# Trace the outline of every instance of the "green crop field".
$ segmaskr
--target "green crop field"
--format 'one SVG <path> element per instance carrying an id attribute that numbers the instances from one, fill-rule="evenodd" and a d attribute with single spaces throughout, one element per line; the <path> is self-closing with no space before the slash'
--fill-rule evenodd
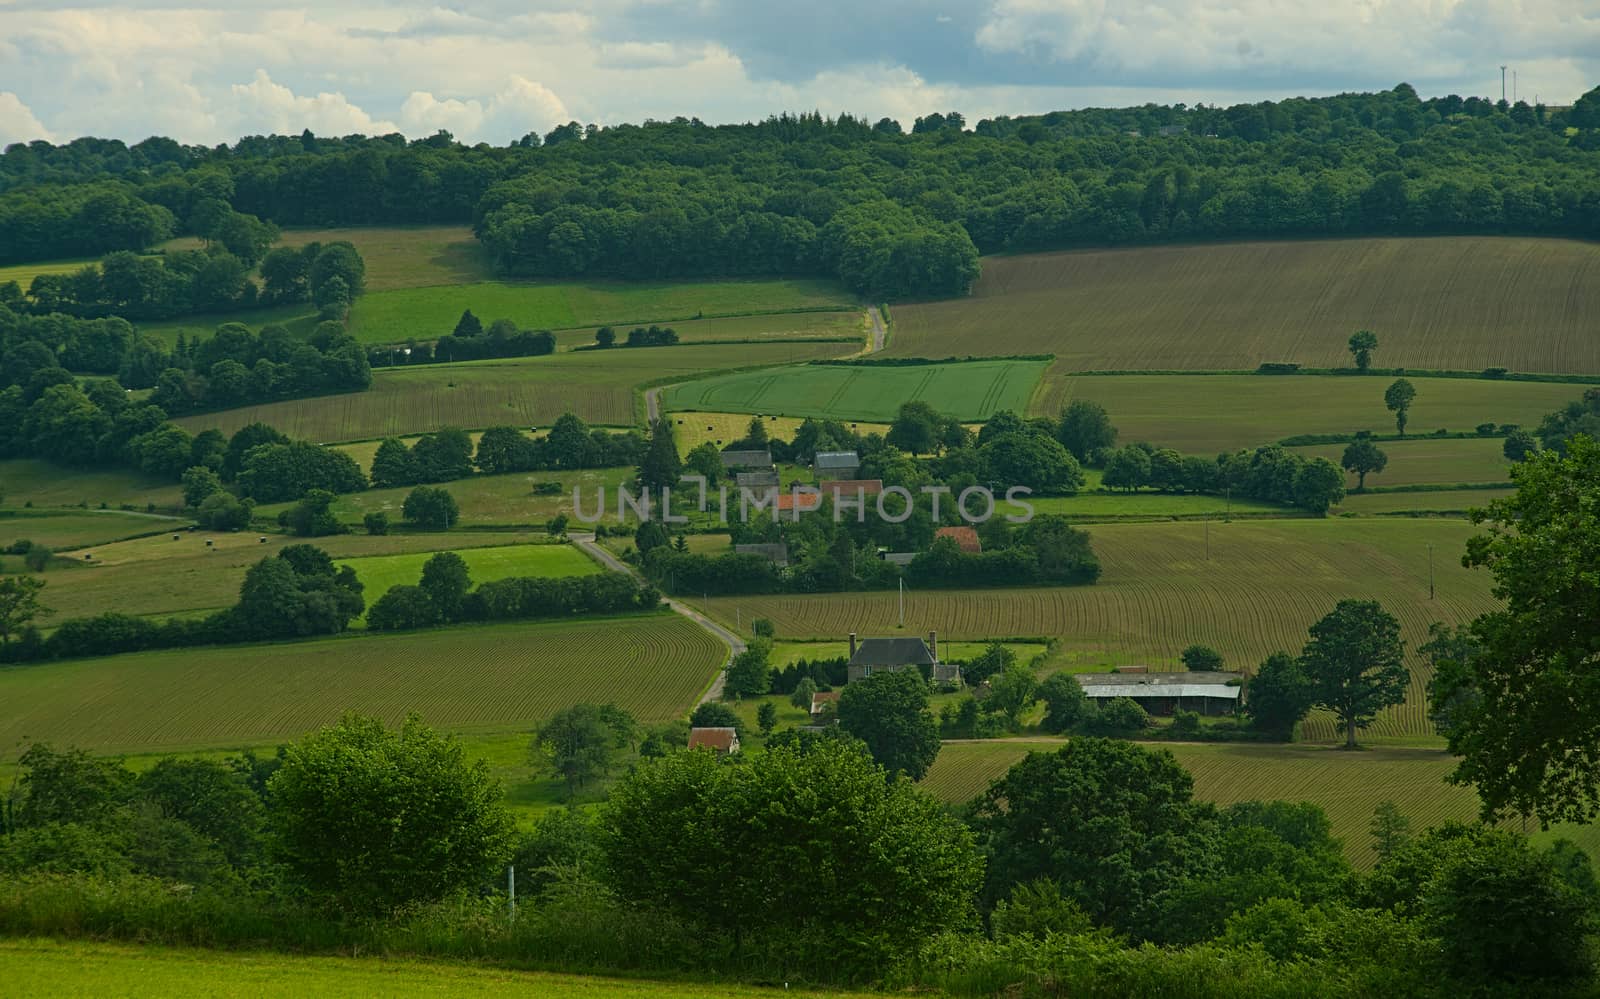
<path id="1" fill-rule="evenodd" d="M 544 535 L 469 532 L 374 536 L 356 534 L 310 539 L 290 537 L 279 534 L 190 532 L 184 529 L 143 538 L 93 546 L 93 565 L 78 561 L 78 553 L 70 553 L 74 565 L 57 564 L 44 574 L 47 587 L 42 601 L 54 612 L 40 616 L 44 627 L 65 618 L 97 614 L 112 609 L 136 615 L 166 615 L 218 609 L 234 604 L 247 568 L 286 545 L 309 541 L 338 559 L 415 552 L 418 559 L 433 551 L 465 549 L 544 539 Z"/>
<path id="2" fill-rule="evenodd" d="M 713 616 L 727 624 L 766 616 L 785 639 L 836 639 L 853 631 L 863 635 L 924 634 L 933 629 L 952 640 L 1034 636 L 1059 638 L 1062 649 L 1106 665 L 1147 664 L 1157 668 L 1175 668 L 1179 651 L 1191 643 L 1208 644 L 1223 653 L 1231 668 L 1253 669 L 1266 655 L 1279 649 L 1297 652 L 1307 639 L 1306 629 L 1343 598 L 1376 599 L 1401 621 L 1412 677 L 1407 703 L 1380 716 L 1371 733 L 1383 736 L 1430 735 L 1425 708 L 1426 664 L 1414 651 L 1431 622 L 1463 623 L 1494 606 L 1487 575 L 1460 566 L 1464 543 L 1475 528 L 1459 520 L 1330 519 L 1277 520 L 1096 525 L 1088 532 L 1104 568 L 1100 583 L 1086 587 L 904 592 L 904 632 L 900 631 L 897 592 L 726 597 L 703 602 Z M 1329 719 L 1315 715 L 1307 724 L 1308 739 L 1332 739 Z M 1428 599 L 1429 545 L 1433 550 L 1436 598 Z M 1205 533 L 1210 530 L 1210 560 L 1206 560 Z"/>
<path id="3" fill-rule="evenodd" d="M 172 523 L 165 518 L 111 511 L 101 512 L 76 511 L 41 513 L 0 510 L 0 548 L 22 538 L 61 552 L 115 541 L 164 530 Z"/>
<path id="4" fill-rule="evenodd" d="M 890 355 L 937 357 L 972 354 L 1055 353 L 1069 370 L 1249 370 L 1264 362 L 1293 362 L 1316 367 L 1348 366 L 1347 339 L 1357 329 L 1371 329 L 1381 340 L 1375 363 L 1390 367 L 1474 370 L 1500 365 L 1516 371 L 1600 374 L 1600 341 L 1591 334 L 1600 308 L 1600 246 L 1587 242 L 1538 238 L 1445 237 L 1290 241 L 1078 251 L 987 259 L 970 298 L 894 305 Z"/>
<path id="5" fill-rule="evenodd" d="M 99 506 L 102 502 L 113 508 L 127 504 L 143 511 L 149 503 L 163 509 L 182 507 L 182 493 L 178 483 L 128 470 L 101 471 L 70 468 L 37 459 L 13 459 L 0 461 L 0 491 L 4 496 L 3 502 L 14 508 L 30 503 L 35 507 Z"/>
<path id="6" fill-rule="evenodd" d="M 562 353 L 544 357 L 379 369 L 369 391 L 273 403 L 181 418 L 175 422 L 193 432 L 214 427 L 229 433 L 250 422 L 263 421 L 292 436 L 323 442 L 347 441 L 426 432 L 448 426 L 477 429 L 495 425 L 547 425 L 569 410 L 593 424 L 620 426 L 635 424 L 637 389 L 644 382 L 673 377 L 690 378 L 708 371 L 784 363 L 851 353 L 854 344 L 805 342 L 786 344 L 716 344 Z"/>
<path id="7" fill-rule="evenodd" d="M 1349 494 L 1334 512 L 1340 514 L 1380 515 L 1391 514 L 1432 514 L 1462 516 L 1473 509 L 1487 507 L 1491 502 L 1515 494 L 1510 487 L 1502 489 L 1481 489 Z"/>
<path id="8" fill-rule="evenodd" d="M 573 546 L 556 544 L 520 544 L 464 549 L 458 552 L 467 565 L 473 584 L 515 577 L 562 577 L 596 574 L 602 571 L 599 565 Z M 419 581 L 424 563 L 438 552 L 417 552 L 398 554 L 369 556 L 338 560 L 338 564 L 353 567 L 364 587 L 364 596 L 369 606 L 391 588 L 398 585 L 414 585 Z"/>
<path id="9" fill-rule="evenodd" d="M 703 983 L 669 983 L 502 969 L 481 964 L 371 957 L 311 956 L 263 952 L 218 951 L 33 939 L 0 940 L 0 964 L 5 967 L 8 986 L 19 996 L 68 995 L 158 999 L 178 995 L 297 999 L 310 995 L 332 999 L 364 999 L 379 995 L 482 997 L 492 999 L 514 994 L 563 999 L 750 999 L 773 996 L 849 999 L 870 994 Z"/>
<path id="10" fill-rule="evenodd" d="M 740 412 L 851 420 L 890 421 L 903 402 L 927 401 L 947 415 L 966 420 L 982 420 L 1001 410 L 1024 412 L 1048 361 L 993 361 L 985 362 L 909 366 L 817 365 L 724 375 L 672 386 L 663 393 L 663 406 L 674 411 Z"/>
<path id="11" fill-rule="evenodd" d="M 396 723 L 415 710 L 441 730 L 525 731 L 556 710 L 581 701 L 615 702 L 646 724 L 679 717 L 691 707 L 724 658 L 726 647 L 694 624 L 672 613 L 628 617 L 461 627 L 391 635 L 367 635 L 274 644 L 150 652 L 0 669 L 0 753 L 11 759 L 33 740 L 106 752 L 242 746 L 298 737 L 354 709 Z"/>
<path id="12" fill-rule="evenodd" d="M 1300 434 L 1349 433 L 1361 430 L 1393 434 L 1393 416 L 1384 405 L 1383 394 L 1393 378 L 1341 376 L 1178 375 L 1070 376 L 1059 360 L 1046 375 L 1034 408 L 1037 414 L 1055 416 L 1071 399 L 1082 398 L 1102 404 L 1119 430 L 1119 442 L 1148 441 L 1196 455 L 1265 444 Z M 1582 397 L 1584 385 L 1418 377 L 1409 379 L 1417 389 L 1409 430 L 1418 437 L 1440 428 L 1469 432 L 1484 422 L 1536 427 L 1544 415 Z"/>
<path id="13" fill-rule="evenodd" d="M 1504 438 L 1435 439 L 1417 438 L 1403 441 L 1384 441 L 1377 444 L 1388 457 L 1388 464 L 1382 473 L 1369 473 L 1366 479 L 1368 487 L 1383 486 L 1510 482 L 1510 463 L 1503 455 Z M 1338 464 L 1347 445 L 1338 444 L 1306 447 L 1293 449 L 1299 454 L 1325 457 Z M 1355 489 L 1357 477 L 1349 474 L 1347 487 Z"/>

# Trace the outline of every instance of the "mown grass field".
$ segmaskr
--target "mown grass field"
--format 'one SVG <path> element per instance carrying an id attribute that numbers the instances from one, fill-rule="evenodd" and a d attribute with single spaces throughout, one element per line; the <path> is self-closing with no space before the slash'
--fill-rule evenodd
<path id="1" fill-rule="evenodd" d="M 128 470 L 95 470 L 75 469 L 36 459 L 12 459 L 0 461 L 0 490 L 8 507 L 19 508 L 30 503 L 35 507 L 99 506 L 102 502 L 113 508 L 128 504 L 142 511 L 151 503 L 163 510 L 182 506 L 182 492 L 178 483 Z"/>
<path id="2" fill-rule="evenodd" d="M 351 312 L 351 333 L 364 343 L 402 342 L 408 338 L 429 339 L 452 331 L 463 310 L 470 309 L 486 324 L 497 318 L 510 318 L 523 328 L 554 329 L 661 322 L 765 312 L 775 313 L 814 309 L 842 309 L 853 305 L 852 297 L 837 282 L 803 279 L 773 279 L 688 282 L 561 282 L 547 283 L 492 281 L 424 288 L 404 288 L 370 293 L 360 298 Z"/>
<path id="3" fill-rule="evenodd" d="M 736 999 L 772 996 L 852 998 L 869 994 L 702 983 L 669 983 L 502 969 L 477 964 L 367 957 L 310 956 L 263 952 L 217 951 L 32 939 L 0 940 L 0 964 L 4 964 L 8 986 L 19 996 L 68 995 L 162 999 L 177 995 L 297 999 L 310 995 L 335 999 L 366 999 L 373 996 L 433 996 L 500 997 L 511 994 L 567 999 Z"/>
<path id="4" fill-rule="evenodd" d="M 1480 800 L 1474 790 L 1445 783 L 1455 760 L 1440 750 L 1376 747 L 1353 753 L 1329 747 L 1299 745 L 1147 744 L 1151 749 L 1166 748 L 1194 776 L 1196 797 L 1223 805 L 1250 799 L 1312 801 L 1327 811 L 1335 834 L 1343 840 L 1346 855 L 1357 867 L 1370 867 L 1376 860 L 1368 829 L 1376 805 L 1392 799 L 1418 830 L 1451 820 L 1468 821 L 1476 818 Z M 953 805 L 977 796 L 1029 751 L 1052 752 L 1061 747 L 1061 741 L 1042 738 L 1036 741 L 991 741 L 946 743 L 920 786 Z"/>
<path id="5" fill-rule="evenodd" d="M 1481 489 L 1348 494 L 1342 503 L 1333 511 L 1337 514 L 1370 515 L 1403 514 L 1432 514 L 1454 516 L 1462 516 L 1472 509 L 1487 507 L 1491 502 L 1515 494 L 1510 487 L 1503 489 Z"/>
<path id="6" fill-rule="evenodd" d="M 172 523 L 163 518 L 108 511 L 102 513 L 73 511 L 41 513 L 0 510 L 0 548 L 22 539 L 57 550 L 68 550 L 107 543 L 163 530 Z"/>
<path id="7" fill-rule="evenodd" d="M 867 321 L 863 312 L 851 309 L 838 311 L 814 311 L 748 315 L 706 319 L 670 321 L 666 323 L 679 334 L 680 342 L 689 343 L 758 340 L 781 341 L 796 338 L 825 338 L 865 343 Z M 558 332 L 557 338 L 561 348 L 592 343 L 596 326 L 589 327 Z M 627 323 L 615 327 L 619 344 L 624 341 L 631 326 L 649 323 Z"/>
<path id="8" fill-rule="evenodd" d="M 1358 329 L 1372 329 L 1381 340 L 1375 363 L 1388 367 L 1476 370 L 1496 365 L 1527 372 L 1600 374 L 1600 340 L 1593 336 L 1594 317 L 1600 313 L 1600 246 L 1579 241 L 1509 237 L 1444 237 L 1266 242 L 1094 250 L 989 258 L 970 298 L 894 305 L 890 355 L 938 357 L 972 354 L 1055 353 L 1068 370 L 1249 370 L 1264 362 L 1293 362 L 1316 367 L 1348 366 L 1347 338 Z"/>
<path id="9" fill-rule="evenodd" d="M 714 344 L 567 353 L 531 358 L 379 369 L 368 391 L 273 403 L 187 417 L 174 421 L 192 432 L 214 427 L 229 433 L 250 422 L 263 421 L 290 435 L 323 443 L 422 433 L 448 426 L 474 429 L 507 424 L 517 426 L 548 425 L 569 410 L 593 425 L 632 426 L 637 420 L 637 389 L 642 383 L 667 378 L 690 378 L 709 371 L 793 362 L 853 352 L 854 343 L 805 342 L 785 344 Z"/>
<path id="10" fill-rule="evenodd" d="M 611 513 L 615 513 L 614 488 L 632 479 L 636 472 L 631 467 L 593 470 L 519 473 L 491 476 L 477 475 L 441 485 L 456 499 L 461 514 L 457 532 L 429 535 L 440 539 L 466 536 L 458 528 L 517 527 L 540 528 L 560 512 L 573 516 L 573 489 L 582 489 L 585 513 L 593 515 L 596 489 L 604 489 Z M 413 487 L 398 487 L 341 495 L 331 509 L 338 519 L 358 530 L 367 512 L 387 513 L 392 525 L 401 525 L 404 500 Z M 533 483 L 558 482 L 563 488 L 554 495 L 535 495 Z M 259 508 L 256 516 L 270 519 L 291 504 L 276 504 Z M 571 530 L 582 530 L 584 525 L 573 523 Z"/>
<path id="11" fill-rule="evenodd" d="M 1298 434 L 1351 433 L 1360 430 L 1393 434 L 1393 416 L 1384 404 L 1384 392 L 1393 379 L 1385 376 L 1131 375 L 1064 376 L 1067 369 L 1060 360 L 1047 373 L 1034 407 L 1038 415 L 1056 416 L 1072 399 L 1084 398 L 1104 405 L 1123 443 L 1147 441 L 1195 455 L 1261 445 Z M 1581 397 L 1585 386 L 1572 384 L 1410 377 L 1417 391 L 1408 430 L 1419 437 L 1440 429 L 1469 432 L 1484 422 L 1536 427 L 1543 416 Z"/>
<path id="12" fill-rule="evenodd" d="M 454 731 L 525 731 L 553 712 L 580 701 L 613 701 L 647 724 L 678 717 L 690 708 L 725 656 L 725 646 L 683 617 L 665 613 L 629 617 L 463 627 L 393 635 L 369 635 L 277 644 L 152 652 L 0 669 L 0 755 L 12 759 L 32 740 L 105 752 L 173 750 L 241 746 L 299 737 L 353 709 L 397 723 L 414 710 L 439 729 Z"/>
<path id="13" fill-rule="evenodd" d="M 565 577 L 596 574 L 602 571 L 596 563 L 570 544 L 518 544 L 464 549 L 456 553 L 466 562 L 473 584 L 515 577 Z M 378 555 L 338 560 L 338 564 L 353 567 L 364 587 L 364 596 L 369 607 L 393 586 L 418 584 L 424 564 L 438 552 L 409 552 L 400 554 Z"/>
<path id="14" fill-rule="evenodd" d="M 1048 361 L 994 361 L 897 367 L 817 365 L 730 374 L 672 386 L 662 394 L 665 408 L 676 411 L 740 412 L 849 420 L 890 421 L 904 402 L 926 401 L 945 414 L 964 420 L 982 420 L 1001 410 L 1024 412 Z"/>
<path id="15" fill-rule="evenodd" d="M 1064 651 L 1080 653 L 1084 664 L 1176 667 L 1179 651 L 1194 642 L 1220 650 L 1231 668 L 1251 669 L 1276 650 L 1298 652 L 1307 639 L 1307 629 L 1343 598 L 1376 599 L 1401 621 L 1412 678 L 1406 705 L 1382 713 L 1371 734 L 1392 737 L 1432 735 L 1425 709 L 1426 664 L 1414 651 L 1432 621 L 1461 624 L 1494 606 L 1486 574 L 1462 568 L 1459 559 L 1473 526 L 1459 520 L 1326 519 L 1210 522 L 1210 560 L 1205 559 L 1206 524 L 1192 521 L 1145 524 L 1103 524 L 1090 528 L 1091 541 L 1104 567 L 1100 583 L 1086 587 L 904 592 L 904 631 L 900 630 L 897 592 L 731 597 L 697 601 L 722 623 L 768 617 L 784 639 L 838 639 L 853 631 L 861 635 L 922 635 L 933 629 L 949 640 L 1056 636 Z M 1307 724 L 1308 739 L 1333 739 L 1331 720 L 1315 715 Z M 1436 598 L 1428 600 L 1429 545 L 1433 546 Z"/>
<path id="16" fill-rule="evenodd" d="M 113 609 L 134 615 L 167 615 L 212 610 L 233 605 L 247 569 L 257 561 L 287 545 L 309 541 L 339 559 L 413 553 L 420 559 L 437 550 L 464 550 L 544 539 L 544 535 L 463 532 L 376 536 L 357 534 L 307 539 L 278 534 L 262 535 L 255 532 L 217 533 L 181 530 L 168 530 L 153 536 L 91 547 L 93 565 L 81 563 L 77 553 L 64 553 L 74 564 L 57 563 L 44 574 L 47 586 L 42 601 L 54 612 L 40 616 L 43 627 L 68 617 L 91 615 Z"/>
<path id="17" fill-rule="evenodd" d="M 1369 487 L 1437 484 L 1510 482 L 1510 463 L 1503 455 L 1504 438 L 1437 439 L 1415 438 L 1403 441 L 1382 441 L 1377 444 L 1388 457 L 1388 464 L 1382 472 L 1368 474 L 1365 481 Z M 1337 444 L 1295 448 L 1295 452 L 1303 455 L 1324 457 L 1338 464 L 1347 445 Z M 1349 474 L 1346 488 L 1354 489 L 1358 481 L 1355 475 Z"/>
<path id="18" fill-rule="evenodd" d="M 90 257 L 79 259 L 61 260 L 0 266 L 0 286 L 15 280 L 25 293 L 35 277 L 44 274 L 54 275 L 72 273 L 96 261 Z"/>

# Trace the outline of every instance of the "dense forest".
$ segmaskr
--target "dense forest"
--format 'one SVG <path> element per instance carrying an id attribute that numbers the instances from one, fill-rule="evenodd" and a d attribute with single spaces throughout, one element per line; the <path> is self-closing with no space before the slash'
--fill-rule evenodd
<path id="1" fill-rule="evenodd" d="M 1453 96 L 1424 100 L 1404 83 L 1390 91 L 1221 107 L 1154 106 L 982 120 L 969 129 L 960 113 L 927 115 L 907 134 L 892 120 L 783 114 L 760 123 L 712 127 L 692 118 L 603 127 L 568 124 L 503 147 L 458 145 L 446 132 L 409 143 L 404 137 L 257 136 L 209 149 L 155 137 L 132 146 L 100 139 L 13 145 L 0 156 L 0 263 L 145 249 L 178 233 L 213 234 L 243 260 L 262 242 L 260 225 L 305 226 L 395 223 L 471 223 L 503 272 L 521 275 L 644 278 L 758 274 L 831 275 L 864 293 L 894 297 L 964 293 L 978 274 L 978 253 L 1190 239 L 1371 233 L 1529 233 L 1589 236 L 1600 234 L 1600 87 L 1563 110 Z"/>

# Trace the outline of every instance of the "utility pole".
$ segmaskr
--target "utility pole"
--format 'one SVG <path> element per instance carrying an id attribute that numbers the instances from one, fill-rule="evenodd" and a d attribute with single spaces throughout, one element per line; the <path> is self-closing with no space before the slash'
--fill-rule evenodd
<path id="1" fill-rule="evenodd" d="M 508 887 L 509 915 L 514 920 L 516 913 L 516 898 L 515 875 L 515 867 L 512 865 L 508 867 Z"/>
<path id="2" fill-rule="evenodd" d="M 1434 570 L 1433 557 L 1433 543 L 1428 543 L 1429 569 L 1429 587 L 1430 591 L 1429 598 L 1431 602 L 1434 599 L 1435 595 Z"/>
<path id="3" fill-rule="evenodd" d="M 1507 66 L 1501 64 L 1500 68 L 1502 76 L 1502 102 L 1505 102 L 1506 98 L 1506 74 Z"/>
<path id="4" fill-rule="evenodd" d="M 903 629 L 904 625 L 904 609 L 903 578 L 899 580 L 899 623 L 898 627 Z"/>
<path id="5" fill-rule="evenodd" d="M 1210 519 L 1208 515 L 1205 519 L 1205 558 L 1209 563 L 1209 529 Z"/>

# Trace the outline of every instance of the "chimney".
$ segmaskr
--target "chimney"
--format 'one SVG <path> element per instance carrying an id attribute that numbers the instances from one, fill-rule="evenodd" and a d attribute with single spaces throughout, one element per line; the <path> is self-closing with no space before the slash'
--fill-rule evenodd
<path id="1" fill-rule="evenodd" d="M 937 631 L 930 631 L 928 639 L 928 644 L 931 655 L 935 663 L 939 663 L 939 658 L 937 640 Z"/>
<path id="2" fill-rule="evenodd" d="M 857 634 L 853 632 L 849 634 L 849 647 L 850 657 L 853 658 L 857 649 Z"/>

